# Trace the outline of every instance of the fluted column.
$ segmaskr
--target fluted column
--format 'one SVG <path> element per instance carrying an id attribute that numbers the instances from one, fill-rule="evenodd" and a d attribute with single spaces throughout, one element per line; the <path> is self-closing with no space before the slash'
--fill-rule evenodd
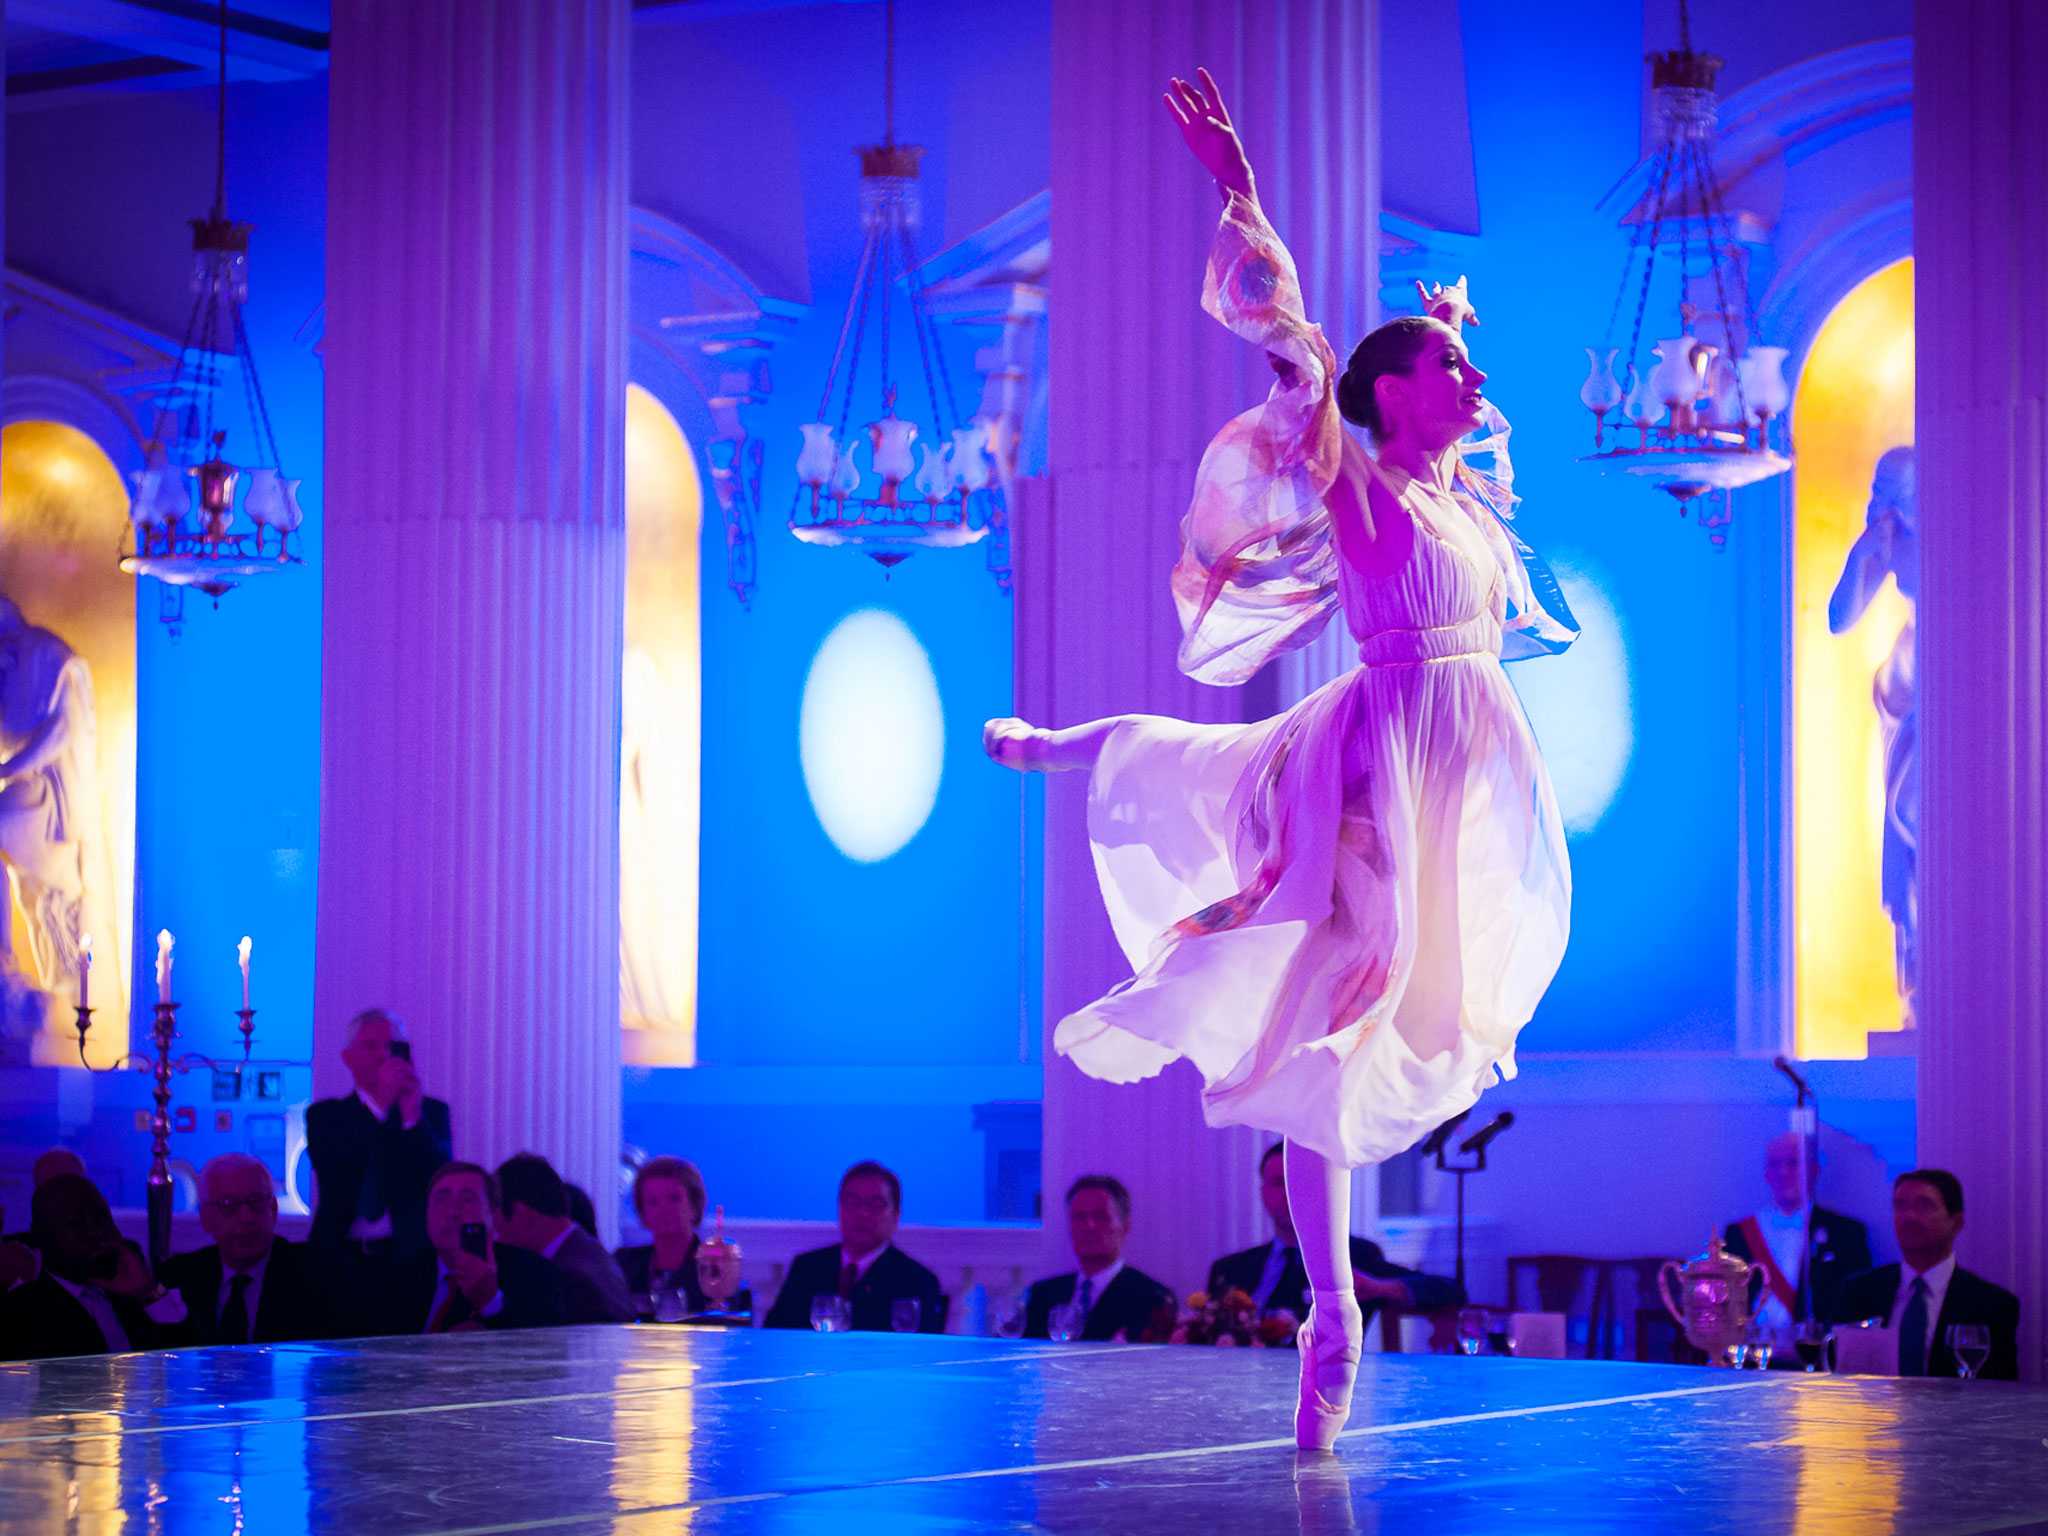
<path id="1" fill-rule="evenodd" d="M 1363 329 L 1377 284 L 1376 0 L 1191 0 L 1172 6 L 1101 5 L 1098 0 L 1054 0 L 1050 381 L 1053 400 L 1048 483 L 1033 487 L 1017 517 L 1019 712 L 1057 725 L 1136 709 L 1218 722 L 1269 713 L 1283 684 L 1277 676 L 1241 690 L 1193 684 L 1175 669 L 1178 632 L 1167 583 L 1198 458 L 1214 431 L 1272 384 L 1265 362 L 1199 310 L 1201 276 L 1221 201 L 1185 151 L 1160 99 L 1167 78 L 1208 65 L 1224 88 L 1257 170 L 1262 200 L 1298 258 L 1311 308 L 1341 350 Z M 1098 1084 L 1052 1053 L 1049 1033 L 1062 1016 L 1130 974 L 1108 926 L 1087 850 L 1082 775 L 1058 775 L 1045 783 L 1045 1184 L 1048 1249 L 1064 1248 L 1059 1198 L 1078 1172 L 1113 1171 L 1134 1190 L 1133 1261 L 1180 1287 L 1199 1283 L 1211 1257 L 1264 1234 L 1254 1186 L 1258 1132 L 1210 1132 L 1201 1121 L 1196 1072 L 1183 1064 L 1140 1086 Z"/>
<path id="2" fill-rule="evenodd" d="M 623 615 L 628 0 L 461 6 L 412 0 L 336 0 L 330 78 L 322 811 L 314 1033 L 318 1089 L 337 1090 L 342 1026 L 364 1004 L 385 1004 L 409 1017 L 427 1090 L 451 1101 L 456 1155 L 488 1164 L 523 1148 L 540 1152 L 592 1193 L 609 1230 L 620 1140 L 618 744 Z"/>
<path id="3" fill-rule="evenodd" d="M 2038 85 L 2048 61 L 2048 11 L 2034 0 L 1957 0 L 1919 6 L 1915 46 L 1914 238 L 1916 258 L 1918 463 L 1923 580 L 1919 625 L 1922 785 L 1919 1148 L 1922 1162 L 1955 1170 L 1968 1194 L 1961 1260 L 2022 1297 L 2021 1377 L 2044 1379 L 2044 1308 L 2048 1308 L 2048 288 L 2048 160 L 2048 104 Z"/>

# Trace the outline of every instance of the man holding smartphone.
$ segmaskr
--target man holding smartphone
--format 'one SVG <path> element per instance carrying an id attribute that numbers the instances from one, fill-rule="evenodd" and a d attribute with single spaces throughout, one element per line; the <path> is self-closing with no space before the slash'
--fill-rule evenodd
<path id="1" fill-rule="evenodd" d="M 564 1322 L 562 1281 L 554 1266 L 538 1256 L 495 1240 L 499 1201 L 495 1181 L 480 1165 L 451 1161 L 430 1175 L 425 1204 L 425 1228 L 430 1251 L 397 1267 L 387 1286 L 388 1308 L 377 1329 L 385 1333 L 431 1333 L 552 1326 Z"/>
<path id="2" fill-rule="evenodd" d="M 342 1055 L 355 1087 L 348 1096 L 316 1101 L 306 1111 L 307 1141 L 318 1189 L 309 1240 L 313 1247 L 360 1259 L 409 1261 L 427 1248 L 424 1214 L 428 1180 L 453 1153 L 449 1110 L 445 1101 L 425 1096 L 403 1020 L 383 1008 L 371 1008 L 352 1018 Z"/>

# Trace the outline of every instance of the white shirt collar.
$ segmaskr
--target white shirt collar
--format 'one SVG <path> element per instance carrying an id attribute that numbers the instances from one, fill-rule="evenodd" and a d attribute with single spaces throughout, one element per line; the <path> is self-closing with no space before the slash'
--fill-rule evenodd
<path id="1" fill-rule="evenodd" d="M 1809 1225 L 1813 1212 L 1810 1203 L 1788 1213 L 1775 1205 L 1767 1208 L 1760 1214 L 1760 1223 L 1768 1227 L 1793 1228 L 1803 1231 Z"/>
<path id="2" fill-rule="evenodd" d="M 540 1250 L 541 1256 L 551 1261 L 555 1259 L 559 1251 L 577 1228 L 573 1222 L 567 1224 Z"/>
<path id="3" fill-rule="evenodd" d="M 260 1283 L 266 1272 L 269 1259 L 275 1250 L 277 1240 L 273 1238 L 272 1244 L 256 1263 L 243 1269 L 238 1269 L 229 1263 L 222 1254 L 223 1278 L 223 1286 L 227 1285 L 237 1273 L 250 1275 L 252 1283 Z"/>
<path id="4" fill-rule="evenodd" d="M 380 1105 L 364 1090 L 359 1087 L 355 1091 L 355 1096 L 371 1114 L 375 1119 L 381 1122 L 387 1113 L 386 1107 Z"/>
<path id="5" fill-rule="evenodd" d="M 858 1276 L 864 1277 L 875 1261 L 891 1245 L 887 1243 L 863 1255 L 853 1255 L 842 1241 L 841 1248 L 841 1267 L 851 1263 L 856 1270 Z"/>
<path id="6" fill-rule="evenodd" d="M 1092 1277 L 1077 1268 L 1076 1275 L 1076 1297 L 1084 1280 L 1092 1283 L 1091 1304 L 1099 1303 L 1110 1285 L 1125 1267 L 1124 1261 L 1120 1258 L 1111 1265 Z"/>
<path id="7" fill-rule="evenodd" d="M 1902 1298 L 1908 1295 L 1916 1278 L 1924 1278 L 1928 1287 L 1930 1308 L 1938 1310 L 1956 1268 L 1956 1258 L 1953 1249 L 1945 1258 L 1925 1271 L 1918 1271 L 1902 1260 L 1900 1292 Z"/>

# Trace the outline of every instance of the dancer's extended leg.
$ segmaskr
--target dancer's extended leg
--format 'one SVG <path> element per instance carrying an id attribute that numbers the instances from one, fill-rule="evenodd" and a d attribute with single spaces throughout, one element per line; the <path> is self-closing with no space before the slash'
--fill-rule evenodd
<path id="1" fill-rule="evenodd" d="M 999 764 L 1021 771 L 1050 772 L 1091 769 L 1111 731 L 1122 722 L 1142 717 L 1121 714 L 1061 729 L 1038 728 L 1019 718 L 1009 717 L 988 720 L 984 727 L 984 749 L 988 756 Z"/>
<path id="2" fill-rule="evenodd" d="M 1312 1310 L 1299 1335 L 1302 1377 L 1295 1422 L 1298 1447 L 1328 1450 L 1347 1419 L 1362 1346 L 1362 1320 L 1354 1289 L 1349 1249 L 1350 1170 L 1290 1140 L 1283 1153 L 1288 1202 L 1312 1293 Z"/>

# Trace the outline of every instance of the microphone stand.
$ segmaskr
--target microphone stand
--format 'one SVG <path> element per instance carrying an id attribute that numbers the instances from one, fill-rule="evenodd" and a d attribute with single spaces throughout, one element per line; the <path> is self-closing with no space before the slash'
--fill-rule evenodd
<path id="1" fill-rule="evenodd" d="M 1461 1164 L 1451 1162 L 1448 1150 L 1449 1135 L 1436 1139 L 1434 1154 L 1436 1170 L 1456 1176 L 1455 1227 L 1455 1278 L 1461 1289 L 1466 1287 L 1466 1199 L 1465 1180 L 1473 1174 L 1486 1169 L 1486 1145 L 1482 1142 L 1472 1153 L 1472 1162 Z"/>

